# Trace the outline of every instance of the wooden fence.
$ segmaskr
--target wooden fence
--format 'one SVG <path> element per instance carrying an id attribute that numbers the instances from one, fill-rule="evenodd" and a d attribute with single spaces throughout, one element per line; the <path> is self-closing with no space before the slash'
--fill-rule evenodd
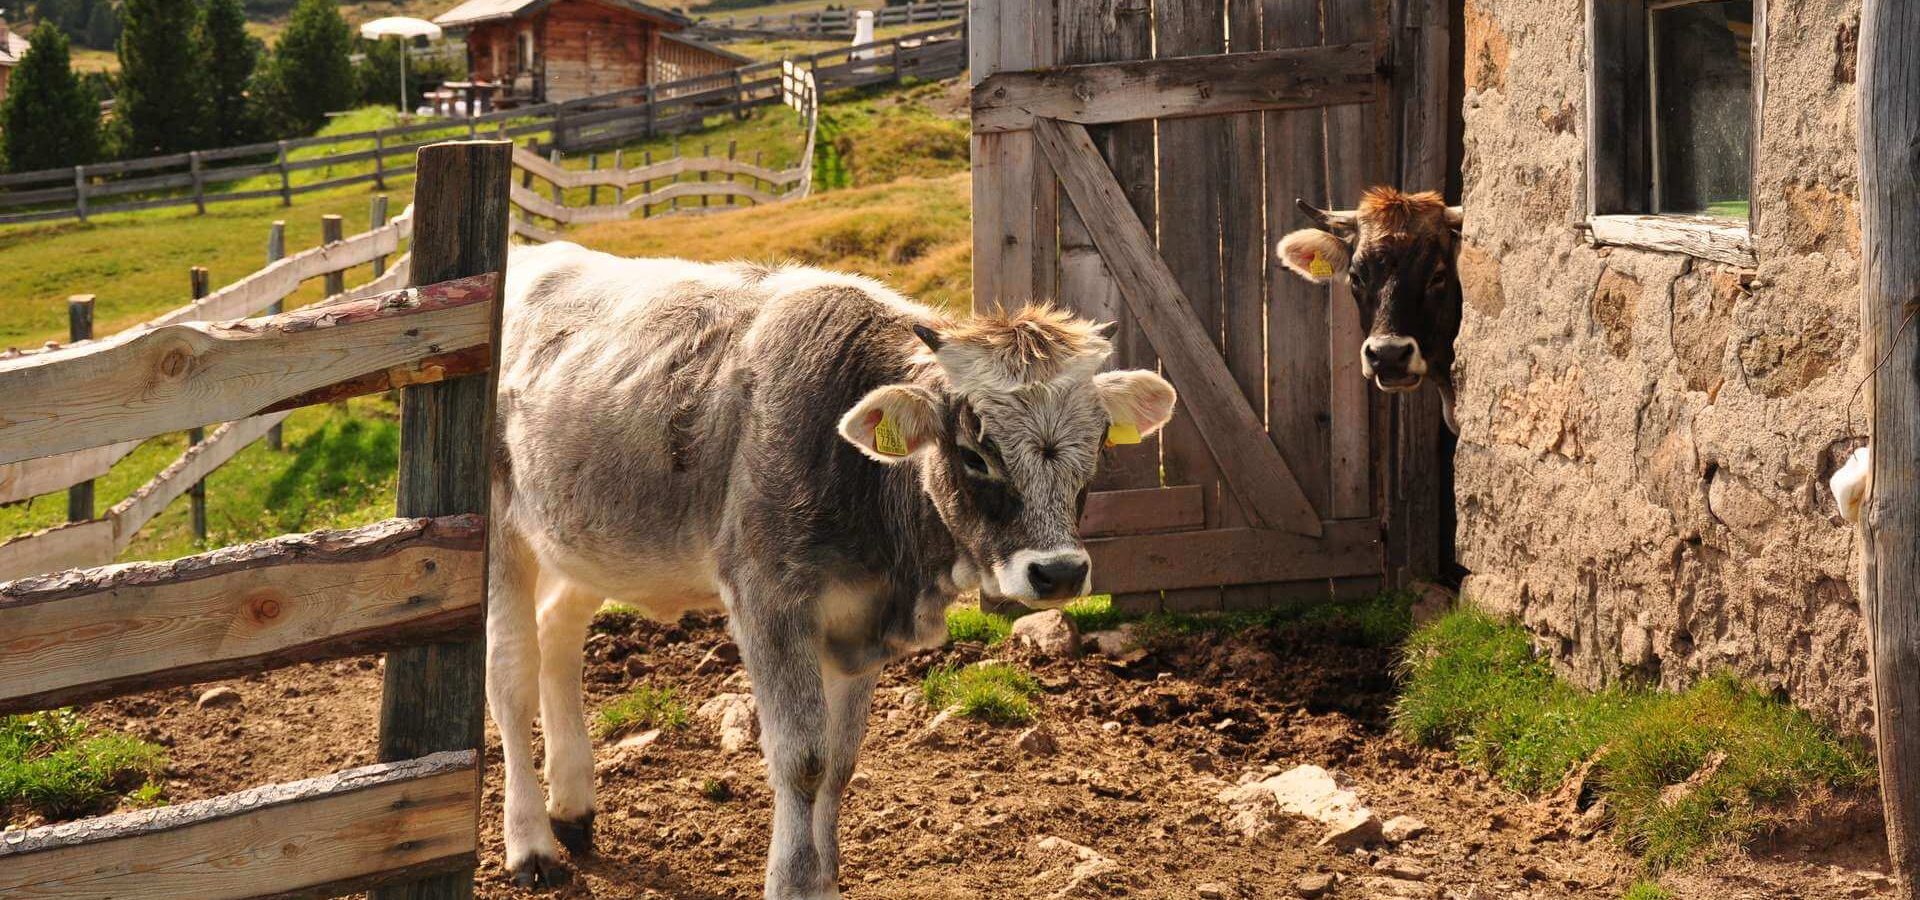
<path id="1" fill-rule="evenodd" d="M 855 27 L 858 11 L 849 9 L 817 9 L 812 11 L 790 13 L 786 15 L 724 16 L 701 17 L 696 23 L 695 30 L 707 32 L 770 32 L 785 35 L 815 35 L 825 37 L 850 37 Z M 876 27 L 924 23 L 964 18 L 967 14 L 967 0 L 930 0 L 922 2 L 886 6 L 873 11 Z"/>
<path id="2" fill-rule="evenodd" d="M 448 351 L 487 351 L 497 340 L 507 236 L 508 146 L 499 142 L 441 144 L 420 150 L 412 281 L 426 285 L 259 318 L 217 324 L 187 320 L 0 362 L 0 392 L 9 397 L 9 418 L 0 428 L 0 463 L 132 441 L 160 432 L 224 421 L 257 422 L 260 412 L 352 391 L 396 370 L 409 373 L 403 396 L 399 517 L 356 529 L 287 536 L 172 561 L 75 570 L 0 584 L 0 713 L 40 709 L 312 661 L 387 650 L 378 764 L 201 801 L 7 833 L 0 839 L 0 896 L 193 898 L 330 895 L 371 889 L 375 898 L 459 895 L 475 869 L 482 766 L 482 628 L 486 598 L 486 466 L 492 373 L 453 377 L 430 364 Z"/>
<path id="3" fill-rule="evenodd" d="M 964 25 L 953 24 L 884 40 L 682 80 L 557 103 L 490 112 L 466 118 L 432 120 L 390 128 L 0 176 L 0 225 L 63 219 L 167 207 L 194 206 L 202 213 L 209 204 L 277 196 L 287 206 L 296 194 L 363 183 L 385 189 L 388 180 L 413 173 L 411 155 L 421 147 L 459 135 L 472 139 L 485 133 L 506 137 L 545 136 L 549 145 L 568 153 L 697 129 L 715 114 L 743 116 L 754 108 L 783 102 L 782 67 L 796 65 L 814 70 L 823 90 L 895 81 L 907 76 L 931 79 L 952 76 L 965 68 Z M 296 183 L 296 174 L 320 170 L 318 179 Z M 322 155 L 296 159 L 311 148 L 326 148 Z M 350 167 L 355 170 L 335 176 L 332 167 Z"/>

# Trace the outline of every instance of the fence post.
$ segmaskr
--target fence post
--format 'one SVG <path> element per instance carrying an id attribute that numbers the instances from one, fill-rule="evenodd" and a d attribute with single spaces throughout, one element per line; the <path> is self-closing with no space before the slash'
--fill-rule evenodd
<path id="1" fill-rule="evenodd" d="M 891 42 L 892 82 L 897 85 L 902 81 L 903 75 L 901 39 L 897 35 Z"/>
<path id="2" fill-rule="evenodd" d="M 699 173 L 699 181 L 704 184 L 709 181 L 709 173 L 704 167 L 712 156 L 710 144 L 703 142 L 701 156 L 702 169 Z M 702 209 L 710 207 L 710 196 L 702 192 L 700 200 Z"/>
<path id="3" fill-rule="evenodd" d="M 342 217 L 337 214 L 326 214 L 321 217 L 322 235 L 322 245 L 330 245 L 340 242 L 343 238 L 343 226 Z M 344 269 L 336 269 L 323 274 L 324 295 L 328 297 L 336 296 L 344 291 Z"/>
<path id="4" fill-rule="evenodd" d="M 565 206 L 564 189 L 558 181 L 550 182 L 552 197 L 555 204 L 561 206 Z M 549 160 L 554 167 L 558 168 L 562 166 L 563 155 L 559 148 L 555 147 L 549 151 Z"/>
<path id="5" fill-rule="evenodd" d="M 739 68 L 729 70 L 734 89 L 733 98 L 733 108 L 735 121 L 744 121 L 748 116 L 748 109 L 745 103 L 745 93 L 743 85 L 743 78 Z"/>
<path id="6" fill-rule="evenodd" d="M 190 151 L 189 156 L 190 170 L 197 214 L 205 215 L 205 206 L 204 179 L 201 155 L 199 151 Z"/>
<path id="7" fill-rule="evenodd" d="M 758 169 L 763 168 L 762 157 L 763 155 L 761 150 L 754 151 L 753 165 Z M 763 189 L 763 183 L 757 173 L 751 178 L 751 183 L 756 190 Z M 770 184 L 765 184 L 764 188 L 770 192 L 775 188 Z"/>
<path id="8" fill-rule="evenodd" d="M 623 149 L 614 150 L 613 167 L 616 172 L 624 173 L 625 169 L 623 163 Z M 624 204 L 624 185 L 614 185 L 615 197 L 616 204 Z"/>
<path id="9" fill-rule="evenodd" d="M 727 200 L 727 205 L 733 205 L 735 198 L 733 191 L 738 182 L 737 176 L 730 166 L 726 176 L 726 180 L 729 186 L 729 194 Z M 730 139 L 728 143 L 727 158 L 730 163 L 736 162 L 737 156 L 737 139 Z"/>
<path id="10" fill-rule="evenodd" d="M 677 160 L 681 158 L 680 143 L 679 139 L 676 135 L 672 143 L 672 152 L 673 158 Z M 674 196 L 670 202 L 670 212 L 677 212 L 681 206 L 679 196 Z M 674 174 L 674 183 L 678 183 L 683 179 L 680 173 Z"/>
<path id="11" fill-rule="evenodd" d="M 589 205 L 598 205 L 598 184 L 589 185 Z M 592 153 L 589 158 L 589 171 L 597 172 L 599 167 L 598 162 L 598 153 Z"/>
<path id="12" fill-rule="evenodd" d="M 281 183 L 281 195 L 284 206 L 291 206 L 290 176 L 288 166 L 288 154 L 287 141 L 277 141 L 278 151 L 276 162 Z"/>
<path id="13" fill-rule="evenodd" d="M 422 148 L 417 154 L 411 284 L 416 286 L 491 272 L 504 274 L 508 242 L 508 191 L 512 168 L 509 142 L 447 142 Z M 401 438 L 397 514 L 404 517 L 488 512 L 491 405 L 497 367 L 486 372 L 401 389 Z M 484 752 L 484 639 L 479 637 L 389 652 L 385 661 L 378 759 L 386 763 L 440 751 L 470 749 Z M 474 870 L 470 868 L 370 891 L 371 900 L 447 900 L 472 897 Z M 498 347 L 503 293 L 497 293 L 493 302 L 491 346 Z M 476 766 L 475 778 L 484 784 L 483 766 Z"/>
<path id="14" fill-rule="evenodd" d="M 652 150 L 648 149 L 643 152 L 643 167 L 650 169 L 653 163 Z M 643 181 L 643 197 L 652 193 L 652 179 L 648 178 Z M 643 202 L 641 209 L 643 219 L 650 217 L 651 201 Z"/>
<path id="15" fill-rule="evenodd" d="M 285 257 L 285 221 L 276 220 L 271 225 L 266 252 L 267 261 L 269 265 Z M 280 451 L 283 447 L 282 425 L 276 424 L 269 429 L 266 439 L 269 450 Z M 279 314 L 283 309 L 283 301 L 276 300 L 266 308 L 266 312 L 270 315 Z"/>
<path id="16" fill-rule="evenodd" d="M 377 230 L 387 225 L 389 216 L 388 209 L 388 195 L 380 194 L 371 198 L 369 212 L 370 230 Z M 377 278 L 386 274 L 387 266 L 387 258 L 384 254 L 375 257 L 372 263 L 374 276 Z"/>
<path id="17" fill-rule="evenodd" d="M 69 342 L 76 342 L 90 339 L 93 335 L 93 321 L 94 295 L 83 294 L 69 297 L 67 302 L 69 317 Z M 95 501 L 93 480 L 85 480 L 69 487 L 67 521 L 74 522 L 90 520 L 94 517 Z"/>
<path id="18" fill-rule="evenodd" d="M 192 531 L 196 540 L 204 544 L 207 537 L 207 515 L 205 486 L 204 481 L 196 481 L 189 490 Z M 192 298 L 197 301 L 207 296 L 210 291 L 210 277 L 207 267 L 195 266 L 190 269 L 190 286 Z M 196 446 L 205 440 L 205 428 L 196 426 L 188 431 L 189 447 Z"/>
<path id="19" fill-rule="evenodd" d="M 83 222 L 88 221 L 87 194 L 87 181 L 85 173 L 85 165 L 74 167 L 74 180 L 76 196 L 76 211 L 79 219 Z"/>
<path id="20" fill-rule="evenodd" d="M 377 190 L 386 190 L 384 179 L 384 131 L 377 128 L 374 133 L 374 147 L 375 151 L 374 162 L 375 166 L 374 179 L 374 184 Z"/>

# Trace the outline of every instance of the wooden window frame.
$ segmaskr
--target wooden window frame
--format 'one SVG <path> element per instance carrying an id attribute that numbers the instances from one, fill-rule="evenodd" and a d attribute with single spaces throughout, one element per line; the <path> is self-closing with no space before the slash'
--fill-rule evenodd
<path id="1" fill-rule="evenodd" d="M 1754 0 L 1752 122 L 1749 152 L 1750 168 L 1750 216 L 1745 223 L 1723 218 L 1654 212 L 1655 158 L 1651 17 L 1654 11 L 1715 0 L 1587 0 L 1588 96 L 1586 229 L 1592 243 L 1683 254 L 1749 268 L 1756 265 L 1751 238 L 1759 219 L 1757 180 L 1765 82 L 1766 0 Z"/>

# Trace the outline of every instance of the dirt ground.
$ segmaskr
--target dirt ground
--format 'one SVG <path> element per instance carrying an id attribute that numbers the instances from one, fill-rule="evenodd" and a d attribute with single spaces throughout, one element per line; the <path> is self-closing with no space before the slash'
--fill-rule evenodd
<path id="1" fill-rule="evenodd" d="M 1015 746 L 1022 729 L 954 719 L 931 733 L 917 686 L 927 667 L 988 656 L 979 645 L 955 645 L 890 667 L 876 698 L 871 729 L 842 820 L 844 894 L 852 900 L 1064 897 L 1281 898 L 1300 896 L 1300 879 L 1334 874 L 1328 898 L 1619 898 L 1638 872 L 1635 861 L 1569 803 L 1518 798 L 1447 754 L 1410 746 L 1386 734 L 1391 651 L 1351 645 L 1328 633 L 1256 630 L 1231 637 L 1201 636 L 1129 663 L 1098 657 L 1032 662 L 1043 686 L 1039 723 L 1057 739 L 1058 752 L 1036 755 Z M 711 723 L 697 721 L 642 749 L 618 754 L 601 741 L 596 858 L 575 862 L 579 875 L 555 897 L 696 899 L 758 897 L 772 803 L 756 748 L 724 754 Z M 242 697 L 236 705 L 202 710 L 193 700 L 208 684 L 104 702 L 85 714 L 170 746 L 169 797 L 178 802 L 372 762 L 379 687 L 378 662 L 369 659 L 304 666 L 229 683 Z M 1870 897 L 1888 894 L 1883 838 L 1871 803 L 1827 803 L 1797 833 L 1777 835 L 1750 853 L 1662 878 L 1676 896 L 1722 899 Z M 1306 762 L 1331 770 L 1383 818 L 1414 815 L 1431 830 L 1402 844 L 1343 851 L 1317 845 L 1319 826 L 1281 819 L 1262 837 L 1241 834 L 1218 794 L 1245 774 L 1273 773 Z M 745 682 L 737 666 L 700 662 L 727 639 L 719 619 L 689 619 L 675 626 L 641 622 L 590 638 L 588 688 L 594 708 L 642 681 L 673 685 L 691 707 Z M 497 743 L 490 751 L 479 895 L 489 898 L 518 897 L 501 865 L 500 776 Z M 723 782 L 730 796 L 716 802 L 710 781 Z"/>

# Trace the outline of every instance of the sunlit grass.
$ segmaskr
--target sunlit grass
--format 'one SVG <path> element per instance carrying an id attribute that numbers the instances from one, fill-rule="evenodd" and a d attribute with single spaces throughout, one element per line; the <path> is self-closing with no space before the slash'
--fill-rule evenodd
<path id="1" fill-rule="evenodd" d="M 596 732 L 602 738 L 649 729 L 678 730 L 690 723 L 691 713 L 672 686 L 657 686 L 649 684 L 641 686 L 614 700 L 600 710 L 595 717 Z"/>
<path id="2" fill-rule="evenodd" d="M 1004 642 L 1010 634 L 1012 621 L 1004 616 L 984 611 L 975 606 L 953 606 L 947 611 L 946 620 L 949 640 L 954 642 L 969 641 L 993 646 Z"/>
<path id="3" fill-rule="evenodd" d="M 997 724 L 1024 724 L 1034 718 L 1033 698 L 1039 693 L 1039 685 L 1032 675 L 1011 664 L 995 662 L 959 668 L 947 666 L 930 669 L 923 681 L 923 696 L 932 709 L 957 708 L 960 714 Z"/>
<path id="4" fill-rule="evenodd" d="M 121 795 L 132 793 L 135 805 L 152 805 L 160 801 L 162 788 L 156 780 L 167 764 L 163 748 L 128 735 L 92 729 L 73 711 L 66 709 L 0 717 L 0 824 L 12 824 L 18 814 L 29 811 L 51 820 L 97 814 L 110 810 Z"/>

